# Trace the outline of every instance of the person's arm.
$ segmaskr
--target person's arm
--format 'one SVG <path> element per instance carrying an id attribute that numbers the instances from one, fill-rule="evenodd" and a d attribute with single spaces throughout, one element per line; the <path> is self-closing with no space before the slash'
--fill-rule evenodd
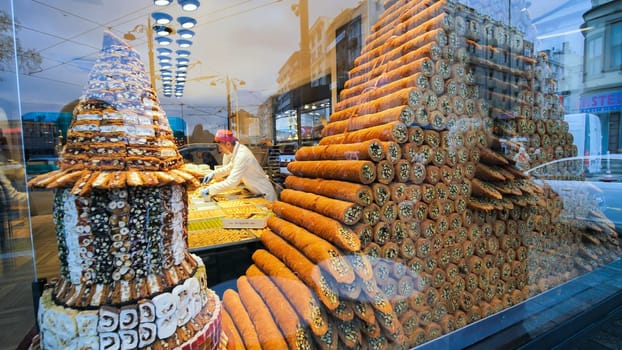
<path id="1" fill-rule="evenodd" d="M 239 156 L 228 164 L 230 170 L 225 180 L 213 184 L 208 186 L 209 195 L 212 195 L 236 188 L 241 182 L 244 174 L 246 170 L 246 166 L 247 162 L 245 161 L 244 157 Z M 214 177 L 217 177 L 216 173 Z"/>

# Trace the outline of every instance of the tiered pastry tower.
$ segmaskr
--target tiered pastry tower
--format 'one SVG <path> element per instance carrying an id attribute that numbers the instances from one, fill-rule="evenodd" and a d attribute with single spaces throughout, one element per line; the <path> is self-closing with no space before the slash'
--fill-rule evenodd
<path id="1" fill-rule="evenodd" d="M 260 238 L 266 249 L 256 252 L 247 274 L 237 280 L 238 291 L 228 290 L 223 297 L 223 327 L 232 346 L 263 347 L 407 349 L 512 306 L 577 274 L 577 267 L 597 256 L 577 253 L 607 244 L 607 261 L 619 252 L 617 242 L 606 235 L 588 248 L 577 228 L 558 219 L 564 203 L 549 188 L 537 185 L 515 166 L 514 154 L 520 141 L 531 150 L 535 162 L 539 158 L 532 146 L 539 144 L 543 162 L 577 153 L 567 130 L 543 57 L 535 58 L 531 45 L 518 30 L 452 1 L 414 0 L 387 1 L 387 8 L 374 25 L 317 146 L 301 147 L 287 169 L 293 174 L 287 178 L 279 200 L 272 206 L 276 216 L 268 220 L 269 231 Z"/>
<path id="2" fill-rule="evenodd" d="M 90 74 L 88 83 L 75 109 L 58 170 L 35 178 L 29 182 L 29 186 L 54 188 L 53 218 L 57 236 L 61 275 L 55 283 L 42 294 L 38 316 L 41 348 L 46 349 L 134 349 L 138 348 L 167 349 L 186 347 L 201 349 L 216 349 L 220 344 L 220 301 L 217 295 L 207 288 L 206 271 L 201 259 L 187 252 L 187 187 L 199 185 L 194 175 L 183 168 L 183 162 L 173 141 L 172 131 L 146 76 L 144 66 L 137 52 L 110 33 L 105 33 L 102 50 Z"/>

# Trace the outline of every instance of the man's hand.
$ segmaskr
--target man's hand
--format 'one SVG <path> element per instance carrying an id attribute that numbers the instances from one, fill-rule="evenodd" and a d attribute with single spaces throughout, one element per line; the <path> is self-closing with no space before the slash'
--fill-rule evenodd
<path id="1" fill-rule="evenodd" d="M 211 201 L 211 196 L 209 194 L 209 190 L 207 187 L 202 189 L 201 190 L 200 192 L 202 197 L 206 202 Z"/>
<path id="2" fill-rule="evenodd" d="M 209 171 L 204 177 L 202 181 L 203 184 L 207 184 L 213 177 L 214 176 L 214 172 L 213 171 Z"/>

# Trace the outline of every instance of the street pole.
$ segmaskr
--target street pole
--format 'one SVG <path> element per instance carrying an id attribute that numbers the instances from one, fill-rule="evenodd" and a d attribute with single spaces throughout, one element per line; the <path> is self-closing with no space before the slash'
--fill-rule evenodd
<path id="1" fill-rule="evenodd" d="M 231 103 L 230 84 L 230 80 L 228 76 L 229 75 L 226 75 L 225 82 L 226 87 L 227 115 L 227 121 L 226 119 L 227 128 L 225 129 L 229 130 L 231 126 L 230 124 L 231 112 Z"/>

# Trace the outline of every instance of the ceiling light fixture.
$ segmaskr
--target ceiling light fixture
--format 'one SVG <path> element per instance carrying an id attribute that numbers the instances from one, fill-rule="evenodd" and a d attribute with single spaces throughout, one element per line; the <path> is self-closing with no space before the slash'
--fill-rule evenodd
<path id="1" fill-rule="evenodd" d="M 197 10 L 200 5 L 199 1 L 197 0 L 178 0 L 178 2 L 181 7 L 184 11 L 193 11 Z"/>
<path id="2" fill-rule="evenodd" d="M 185 17 L 178 17 L 177 20 L 183 28 L 188 29 L 193 28 L 197 23 L 197 21 L 193 18 L 183 16 Z"/>
<path id="3" fill-rule="evenodd" d="M 160 65 L 162 69 L 167 69 L 172 68 L 172 67 L 171 63 L 161 63 Z"/>
<path id="4" fill-rule="evenodd" d="M 156 24 L 162 25 L 166 25 L 172 22 L 173 18 L 172 16 L 166 13 L 160 12 L 154 12 L 153 14 L 152 12 L 152 17 L 154 20 Z"/>
<path id="5" fill-rule="evenodd" d="M 161 25 L 155 25 L 157 26 L 153 26 L 153 29 L 157 36 L 167 36 L 173 33 L 173 29 L 169 27 Z"/>
<path id="6" fill-rule="evenodd" d="M 176 41 L 179 47 L 183 48 L 187 48 L 191 46 L 192 45 L 192 41 L 184 39 L 180 39 Z"/>
<path id="7" fill-rule="evenodd" d="M 161 69 L 160 72 L 161 75 L 164 76 L 172 76 L 172 72 L 169 70 L 165 69 Z"/>
<path id="8" fill-rule="evenodd" d="M 166 6 L 172 3 L 173 0 L 154 0 L 154 5 L 159 6 Z"/>
<path id="9" fill-rule="evenodd" d="M 183 58 L 179 57 L 177 58 L 176 59 L 177 63 L 180 64 L 187 64 L 185 65 L 189 64 L 189 61 L 191 61 L 187 58 Z"/>
<path id="10" fill-rule="evenodd" d="M 167 37 L 158 37 L 155 39 L 157 43 L 163 46 L 166 46 L 171 44 L 173 40 Z"/>
<path id="11" fill-rule="evenodd" d="M 171 62 L 172 59 L 171 56 L 161 55 L 157 57 L 159 59 L 160 63 L 167 63 Z"/>
<path id="12" fill-rule="evenodd" d="M 181 38 L 185 39 L 189 39 L 195 36 L 195 32 L 187 29 L 182 29 L 178 31 L 177 32 Z"/>
<path id="13" fill-rule="evenodd" d="M 189 57 L 191 53 L 190 51 L 186 50 L 177 50 L 176 52 L 177 56 L 182 57 Z"/>
<path id="14" fill-rule="evenodd" d="M 159 55 L 164 56 L 170 56 L 172 54 L 172 50 L 167 48 L 158 48 L 156 49 Z"/>

